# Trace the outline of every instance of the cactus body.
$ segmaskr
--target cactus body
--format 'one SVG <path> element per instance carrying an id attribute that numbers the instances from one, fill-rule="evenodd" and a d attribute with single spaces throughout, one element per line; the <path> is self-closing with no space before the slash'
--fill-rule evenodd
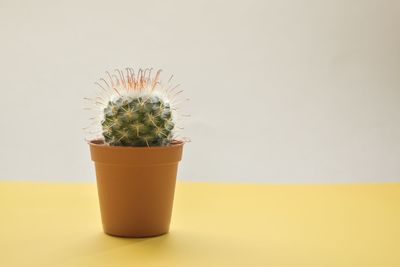
<path id="1" fill-rule="evenodd" d="M 113 101 L 109 101 L 107 106 L 103 110 L 104 114 L 102 122 L 102 133 L 106 143 L 115 146 L 161 146 L 168 145 L 172 140 L 174 125 L 170 104 L 157 95 L 149 93 L 150 94 L 132 95 L 126 95 L 120 96 Z"/>

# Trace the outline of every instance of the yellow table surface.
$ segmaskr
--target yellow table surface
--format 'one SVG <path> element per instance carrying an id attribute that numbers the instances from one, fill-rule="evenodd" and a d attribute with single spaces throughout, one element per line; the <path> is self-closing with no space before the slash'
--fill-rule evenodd
<path id="1" fill-rule="evenodd" d="M 165 236 L 143 239 L 132 239 L 107 236 L 102 231 L 95 184 L 76 184 L 0 182 L 0 267 L 27 266 L 116 266 L 297 266 L 320 266 L 359 266 L 400 267 L 400 184 L 338 185 L 258 185 L 179 182 L 177 187 L 171 232 Z"/>

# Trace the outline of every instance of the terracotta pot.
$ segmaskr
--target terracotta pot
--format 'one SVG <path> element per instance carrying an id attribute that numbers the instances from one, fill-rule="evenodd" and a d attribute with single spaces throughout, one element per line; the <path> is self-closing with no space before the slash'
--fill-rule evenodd
<path id="1" fill-rule="evenodd" d="M 178 163 L 182 158 L 183 142 L 173 142 L 170 146 L 158 147 L 134 147 L 108 146 L 99 141 L 90 141 L 91 157 L 95 164 L 97 183 L 101 214 L 104 232 L 111 235 L 127 237 L 141 237 L 161 235 L 169 231 Z"/>

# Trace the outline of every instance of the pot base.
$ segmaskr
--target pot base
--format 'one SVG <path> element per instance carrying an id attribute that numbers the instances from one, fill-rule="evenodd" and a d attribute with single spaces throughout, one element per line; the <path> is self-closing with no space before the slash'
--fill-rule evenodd
<path id="1" fill-rule="evenodd" d="M 169 233 L 169 231 L 160 233 L 131 233 L 133 234 L 127 233 L 121 233 L 123 234 L 117 233 L 112 233 L 104 231 L 104 233 L 108 235 L 113 237 L 128 238 L 148 238 L 161 236 Z"/>

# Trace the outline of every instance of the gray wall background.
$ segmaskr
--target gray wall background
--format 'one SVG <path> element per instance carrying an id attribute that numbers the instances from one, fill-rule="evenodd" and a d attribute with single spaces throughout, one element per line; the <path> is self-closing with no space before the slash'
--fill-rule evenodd
<path id="1" fill-rule="evenodd" d="M 94 96 L 95 82 L 107 70 L 125 66 L 163 68 L 166 74 L 173 73 L 191 101 L 186 111 L 193 116 L 186 124 L 185 134 L 193 140 L 186 147 L 179 179 L 209 181 L 272 182 L 367 182 L 400 181 L 400 1 L 356 0 L 314 1 L 310 0 L 182 1 L 52 1 L 42 0 L 30 1 L 0 0 L 0 71 L 1 75 L 0 134 L 0 180 L 94 181 L 94 173 L 82 129 L 88 122 L 82 98 Z"/>

